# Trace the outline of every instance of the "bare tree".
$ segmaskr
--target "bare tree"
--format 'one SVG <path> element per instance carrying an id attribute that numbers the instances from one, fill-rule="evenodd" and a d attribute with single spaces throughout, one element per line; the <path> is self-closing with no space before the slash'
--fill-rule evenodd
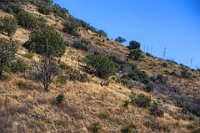
<path id="1" fill-rule="evenodd" d="M 43 84 L 43 87 L 45 91 L 49 91 L 49 86 L 52 82 L 55 77 L 59 74 L 59 70 L 58 67 L 51 57 L 49 56 L 44 55 L 41 60 L 41 61 L 37 63 L 38 62 L 33 61 L 32 65 L 31 66 L 30 75 L 33 80 L 37 80 Z"/>

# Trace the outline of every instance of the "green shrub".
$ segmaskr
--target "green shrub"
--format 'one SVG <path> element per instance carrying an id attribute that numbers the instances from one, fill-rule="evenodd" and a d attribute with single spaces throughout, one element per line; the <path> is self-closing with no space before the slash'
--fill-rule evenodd
<path id="1" fill-rule="evenodd" d="M 54 4 L 53 7 L 53 11 L 55 15 L 60 17 L 64 19 L 68 19 L 68 15 L 66 14 L 70 14 L 67 12 L 69 11 L 64 8 L 60 7 L 60 5 L 56 4 Z"/>
<path id="2" fill-rule="evenodd" d="M 79 41 L 75 41 L 72 45 L 74 48 L 82 50 L 87 51 L 89 46 L 89 42 L 86 41 L 86 40 L 83 40 Z"/>
<path id="3" fill-rule="evenodd" d="M 102 128 L 99 122 L 95 122 L 91 124 L 90 128 L 93 133 L 98 133 L 101 129 Z"/>
<path id="4" fill-rule="evenodd" d="M 134 59 L 137 60 L 141 59 L 143 57 L 142 52 L 140 49 L 132 49 L 131 51 L 130 49 L 129 57 Z"/>
<path id="5" fill-rule="evenodd" d="M 129 78 L 126 76 L 122 76 L 124 77 L 120 78 L 120 81 L 122 84 L 130 89 L 134 88 L 135 87 L 135 83 Z"/>
<path id="6" fill-rule="evenodd" d="M 60 104 L 64 102 L 65 98 L 64 94 L 59 94 L 56 98 L 57 103 Z"/>
<path id="7" fill-rule="evenodd" d="M 128 106 L 130 103 L 130 101 L 129 100 L 125 100 L 123 106 L 124 104 L 124 107 L 128 108 Z"/>
<path id="8" fill-rule="evenodd" d="M 95 32 L 101 36 L 107 37 L 107 33 L 106 32 L 102 30 L 99 30 Z"/>
<path id="9" fill-rule="evenodd" d="M 127 76 L 133 80 L 139 81 L 143 81 L 147 79 L 148 78 L 146 73 L 144 72 L 146 71 L 142 71 L 138 69 L 136 68 L 138 67 L 133 67 L 131 73 Z"/>
<path id="10" fill-rule="evenodd" d="M 137 133 L 136 126 L 133 124 L 129 124 L 125 126 L 121 129 L 121 133 Z"/>
<path id="11" fill-rule="evenodd" d="M 34 55 L 35 54 L 31 52 L 27 52 L 24 56 L 29 59 L 32 59 Z"/>
<path id="12" fill-rule="evenodd" d="M 79 26 L 77 22 L 78 21 L 76 21 L 72 18 L 70 19 L 69 19 L 64 23 L 64 27 L 63 31 L 71 35 L 76 36 L 78 37 L 79 35 L 77 31 L 77 30 Z"/>
<path id="13" fill-rule="evenodd" d="M 154 89 L 154 84 L 152 83 L 148 83 L 146 87 L 145 86 L 145 91 L 150 92 L 152 92 Z"/>
<path id="14" fill-rule="evenodd" d="M 146 96 L 143 94 L 139 94 L 139 95 L 132 92 L 130 96 L 131 100 L 131 103 L 136 105 L 140 107 L 146 107 L 150 106 L 151 100 L 151 98 L 147 96 Z"/>
<path id="15" fill-rule="evenodd" d="M 52 10 L 50 6 L 46 5 L 42 5 L 38 7 L 38 12 L 43 13 L 41 14 L 49 15 L 50 14 Z"/>
<path id="16" fill-rule="evenodd" d="M 15 73 L 20 72 L 25 72 L 28 68 L 28 66 L 23 60 L 19 59 L 14 62 L 11 62 L 10 66 L 9 67 L 11 71 L 11 72 Z"/>
<path id="17" fill-rule="evenodd" d="M 17 14 L 18 24 L 20 25 L 26 29 L 30 29 L 31 30 L 35 28 L 36 28 L 37 24 L 37 18 L 35 17 L 31 14 L 24 10 L 22 10 Z"/>
<path id="18" fill-rule="evenodd" d="M 165 62 L 163 62 L 162 65 L 162 67 L 168 67 L 168 64 Z"/>
<path id="19" fill-rule="evenodd" d="M 146 53 L 146 56 L 153 57 L 150 53 Z"/>
<path id="20" fill-rule="evenodd" d="M 140 49 L 141 45 L 139 42 L 135 41 L 130 41 L 129 46 L 128 45 L 129 50 L 136 49 Z"/>
<path id="21" fill-rule="evenodd" d="M 91 68 L 95 69 L 95 71 L 96 75 L 102 78 L 107 78 L 115 74 L 116 73 L 116 69 L 115 64 L 111 59 L 106 56 L 97 54 L 92 54 L 86 57 L 86 63 L 88 68 L 89 68 L 93 67 Z"/>
<path id="22" fill-rule="evenodd" d="M 115 41 L 121 43 L 127 42 L 125 41 L 127 40 L 123 38 L 119 36 L 119 37 L 116 38 Z"/>
<path id="23" fill-rule="evenodd" d="M 0 38 L 0 78 L 2 78 L 3 72 L 4 71 L 8 68 L 11 61 L 14 60 L 16 52 L 17 52 L 15 44 L 8 42 L 4 40 L 1 40 Z"/>
<path id="24" fill-rule="evenodd" d="M 5 16 L 4 18 L 0 18 L 0 31 L 5 32 L 6 32 L 9 37 L 10 37 L 16 32 L 17 28 L 17 20 L 13 17 Z"/>
<path id="25" fill-rule="evenodd" d="M 158 104 L 154 102 L 155 103 L 153 103 L 150 105 L 149 110 L 150 115 L 152 115 L 162 117 L 164 114 L 163 110 L 160 108 Z"/>
<path id="26" fill-rule="evenodd" d="M 31 34 L 29 41 L 26 42 L 23 46 L 29 49 L 29 51 L 33 51 L 37 53 L 42 55 L 47 53 L 49 57 L 50 56 L 54 56 L 59 57 L 63 55 L 65 53 L 66 45 L 63 39 L 60 35 L 60 34 L 56 32 L 53 28 L 46 27 L 44 28 L 39 29 L 41 30 L 36 30 L 33 32 Z"/>

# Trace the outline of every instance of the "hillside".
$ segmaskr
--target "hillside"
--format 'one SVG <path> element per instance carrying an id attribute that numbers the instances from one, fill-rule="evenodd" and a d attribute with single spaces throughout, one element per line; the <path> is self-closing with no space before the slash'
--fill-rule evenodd
<path id="1" fill-rule="evenodd" d="M 169 133 L 200 133 L 200 71 L 191 69 L 186 66 L 177 63 L 173 61 L 163 60 L 141 51 L 141 60 L 130 56 L 130 51 L 134 50 L 106 37 L 105 35 L 86 23 L 74 18 L 65 10 L 57 5 L 53 5 L 51 1 L 45 0 L 28 1 L 12 0 L 11 1 L 3 0 L 0 7 L 0 17 L 10 16 L 18 19 L 16 31 L 12 36 L 8 36 L 5 31 L 0 32 L 0 40 L 12 42 L 16 45 L 17 52 L 13 61 L 22 60 L 23 71 L 14 65 L 9 68 L 4 70 L 3 75 L 0 79 L 0 133 L 93 133 L 148 133 L 155 132 L 160 133 L 164 132 Z M 43 57 L 42 55 L 25 47 L 26 42 L 30 40 L 32 33 L 46 26 L 53 28 L 63 39 L 66 45 L 65 50 L 61 57 L 53 57 L 57 65 L 64 66 L 62 70 L 53 80 L 49 87 L 49 92 L 44 91 L 43 86 L 39 81 L 31 79 L 30 70 L 34 61 L 38 63 Z M 96 55 L 93 53 L 98 53 L 101 57 L 106 56 L 115 64 L 116 70 L 114 74 L 110 74 L 107 78 L 102 78 L 100 73 L 96 74 L 87 70 L 87 61 L 88 55 Z M 32 15 L 40 22 L 38 28 L 26 28 L 20 24 L 19 17 L 19 12 L 22 10 Z M 72 29 L 69 34 L 68 30 L 73 27 L 77 29 Z M 63 97 L 59 103 L 58 96 Z M 111 63 L 106 69 L 111 67 Z"/>

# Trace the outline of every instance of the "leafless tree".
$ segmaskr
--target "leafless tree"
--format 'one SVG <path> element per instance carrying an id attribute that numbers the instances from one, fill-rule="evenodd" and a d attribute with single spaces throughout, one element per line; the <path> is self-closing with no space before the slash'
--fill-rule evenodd
<path id="1" fill-rule="evenodd" d="M 33 61 L 32 65 L 31 63 L 30 75 L 33 80 L 37 80 L 43 84 L 43 87 L 45 91 L 49 91 L 49 86 L 52 82 L 55 77 L 59 74 L 59 69 L 55 62 L 54 62 L 52 57 L 44 55 L 43 56 L 40 62 L 37 62 Z"/>

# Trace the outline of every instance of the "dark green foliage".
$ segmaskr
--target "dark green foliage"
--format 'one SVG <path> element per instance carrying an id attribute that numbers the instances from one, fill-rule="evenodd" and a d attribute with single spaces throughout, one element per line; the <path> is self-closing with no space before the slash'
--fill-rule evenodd
<path id="1" fill-rule="evenodd" d="M 0 3 L 0 9 L 6 12 L 11 13 L 18 13 L 20 11 L 21 7 L 21 1 L 17 0 L 1 0 Z"/>
<path id="2" fill-rule="evenodd" d="M 128 108 L 128 106 L 130 103 L 130 101 L 129 100 L 125 100 L 123 106 L 124 104 L 124 107 Z"/>
<path id="3" fill-rule="evenodd" d="M 31 14 L 24 10 L 20 10 L 18 14 L 16 15 L 18 20 L 18 24 L 25 28 L 25 29 L 29 29 L 32 30 L 32 29 L 36 28 L 37 24 L 37 20 L 38 21 L 36 17 L 35 17 Z"/>
<path id="4" fill-rule="evenodd" d="M 66 45 L 62 37 L 52 28 L 47 27 L 39 30 L 36 30 L 31 33 L 30 40 L 25 43 L 24 46 L 25 47 L 31 51 L 35 52 L 42 55 L 44 54 L 48 54 L 48 56 L 53 56 L 60 57 L 64 54 L 66 47 Z"/>
<path id="5" fill-rule="evenodd" d="M 153 57 L 150 53 L 146 53 L 146 56 Z"/>
<path id="6" fill-rule="evenodd" d="M 123 38 L 119 36 L 119 37 L 116 38 L 115 41 L 121 43 L 127 42 L 125 41 L 127 40 Z"/>
<path id="7" fill-rule="evenodd" d="M 158 104 L 154 102 L 155 103 L 153 103 L 150 105 L 149 110 L 150 115 L 152 115 L 162 117 L 164 114 L 163 110 L 160 108 Z"/>
<path id="8" fill-rule="evenodd" d="M 96 33 L 105 37 L 107 37 L 107 33 L 106 32 L 102 30 L 98 30 L 97 32 L 96 30 Z"/>
<path id="9" fill-rule="evenodd" d="M 98 54 L 92 54 L 88 56 L 87 55 L 86 61 L 87 67 L 93 69 L 94 69 L 96 75 L 102 78 L 107 78 L 115 74 L 116 73 L 116 69 L 115 64 L 111 59 L 106 56 Z"/>
<path id="10" fill-rule="evenodd" d="M 1 79 L 4 70 L 8 67 L 10 63 L 15 57 L 16 51 L 17 53 L 16 48 L 14 43 L 13 45 L 13 43 L 2 40 L 0 40 L 0 77 Z"/>
<path id="11" fill-rule="evenodd" d="M 152 92 L 154 89 L 154 84 L 152 83 L 148 83 L 146 87 L 145 86 L 145 91 L 150 92 Z"/>
<path id="12" fill-rule="evenodd" d="M 10 37 L 16 32 L 17 28 L 17 20 L 13 17 L 5 16 L 5 17 L 0 19 L 0 31 L 5 32 L 6 32 L 9 37 Z"/>
<path id="13" fill-rule="evenodd" d="M 141 59 L 143 57 L 142 52 L 140 49 L 132 49 L 131 51 L 130 49 L 129 57 L 134 59 L 137 60 Z"/>
<path id="14" fill-rule="evenodd" d="M 162 65 L 162 67 L 168 67 L 168 64 L 165 62 L 163 62 Z"/>
<path id="15" fill-rule="evenodd" d="M 9 67 L 11 71 L 11 72 L 15 73 L 20 72 L 25 72 L 28 68 L 28 66 L 23 60 L 19 59 L 17 60 L 13 62 L 12 61 Z"/>
<path id="16" fill-rule="evenodd" d="M 134 88 L 135 86 L 134 82 L 128 77 L 127 76 L 123 76 L 120 80 L 121 83 L 130 89 Z"/>
<path id="17" fill-rule="evenodd" d="M 64 94 L 59 94 L 56 98 L 57 103 L 59 104 L 64 103 L 62 102 L 66 99 L 65 98 Z"/>
<path id="18" fill-rule="evenodd" d="M 83 39 L 79 41 L 75 41 L 72 45 L 74 48 L 82 50 L 87 51 L 89 47 L 89 42 L 86 40 Z"/>
<path id="19" fill-rule="evenodd" d="M 34 55 L 35 54 L 31 52 L 27 52 L 24 56 L 29 59 L 32 59 Z"/>
<path id="20" fill-rule="evenodd" d="M 93 133 L 98 133 L 101 129 L 102 128 L 99 122 L 95 122 L 91 124 L 90 129 Z"/>
<path id="21" fill-rule="evenodd" d="M 134 49 L 140 49 L 141 45 L 139 42 L 135 41 L 130 41 L 128 48 L 131 50 Z"/>
<path id="22" fill-rule="evenodd" d="M 121 133 L 137 133 L 136 126 L 133 124 L 129 124 L 125 126 L 121 129 Z"/>
<path id="23" fill-rule="evenodd" d="M 151 98 L 147 96 L 146 96 L 143 94 L 136 94 L 132 92 L 130 96 L 131 100 L 131 103 L 136 105 L 140 107 L 145 107 L 145 108 L 149 106 L 150 106 L 151 100 Z"/>
<path id="24" fill-rule="evenodd" d="M 146 73 L 144 72 L 146 71 L 142 71 L 138 69 L 136 68 L 138 67 L 133 67 L 131 73 L 127 76 L 133 80 L 139 81 L 143 81 L 147 79 L 148 78 Z"/>
<path id="25" fill-rule="evenodd" d="M 68 19 L 64 24 L 64 28 L 63 31 L 71 35 L 76 36 L 78 37 L 79 35 L 77 31 L 77 30 L 79 26 L 79 25 L 75 19 L 73 18 Z"/>
<path id="26" fill-rule="evenodd" d="M 43 14 L 48 15 L 52 12 L 52 10 L 51 6 L 43 5 L 42 5 L 38 7 L 38 11 Z"/>
<path id="27" fill-rule="evenodd" d="M 68 15 L 67 17 L 68 11 L 68 10 L 64 8 L 60 7 L 60 5 L 56 4 L 53 5 L 53 10 L 54 14 L 64 19 L 67 19 Z"/>

